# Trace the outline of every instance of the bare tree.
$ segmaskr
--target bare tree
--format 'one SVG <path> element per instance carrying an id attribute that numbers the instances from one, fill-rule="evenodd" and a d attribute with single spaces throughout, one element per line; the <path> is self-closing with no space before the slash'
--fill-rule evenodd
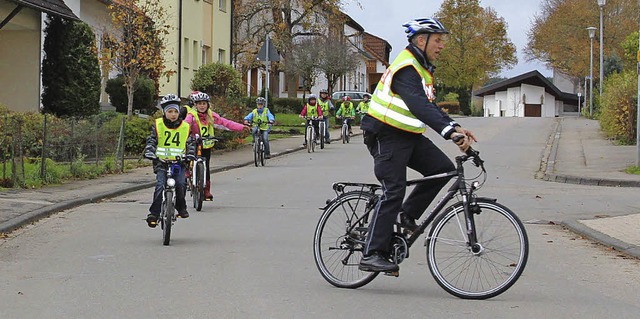
<path id="1" fill-rule="evenodd" d="M 302 81 L 303 93 L 311 92 L 311 88 L 315 85 L 317 77 L 319 76 L 320 72 L 318 68 L 321 62 L 321 52 L 319 49 L 317 41 L 314 37 L 308 37 L 294 44 L 285 69 L 286 71 L 294 74 L 298 74 Z"/>
<path id="2" fill-rule="evenodd" d="M 340 78 L 352 71 L 356 70 L 359 62 L 358 57 L 358 53 L 351 49 L 352 45 L 346 39 L 341 42 L 325 38 L 321 43 L 321 51 L 322 55 L 318 69 L 326 76 L 328 83 L 328 89 L 331 93 L 335 85 Z"/>

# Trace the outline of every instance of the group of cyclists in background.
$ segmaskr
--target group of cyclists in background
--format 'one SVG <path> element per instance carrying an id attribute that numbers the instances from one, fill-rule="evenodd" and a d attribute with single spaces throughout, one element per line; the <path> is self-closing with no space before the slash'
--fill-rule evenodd
<path id="1" fill-rule="evenodd" d="M 311 122 L 315 132 L 315 137 L 324 138 L 324 144 L 330 144 L 330 136 L 329 129 L 324 130 L 323 137 L 320 136 L 319 125 L 320 121 L 324 121 L 324 128 L 330 128 L 329 122 L 330 114 L 335 108 L 330 98 L 327 90 L 323 89 L 319 92 L 320 97 L 319 100 L 315 94 L 311 94 L 306 98 L 306 103 L 299 116 L 307 121 L 307 125 Z M 363 95 L 363 100 L 355 107 L 350 97 L 346 95 L 341 98 L 342 102 L 335 114 L 337 120 L 346 120 L 348 125 L 348 134 L 352 135 L 352 124 L 357 115 L 360 115 L 360 120 L 367 112 L 369 107 L 371 95 L 367 93 Z M 307 136 L 305 135 L 303 147 L 307 146 Z"/>
<path id="2" fill-rule="evenodd" d="M 175 178 L 176 184 L 176 199 L 175 206 L 179 218 L 189 218 L 185 199 L 187 186 L 186 181 L 190 173 L 189 166 L 196 156 L 196 149 L 199 145 L 202 151 L 200 155 L 205 161 L 205 177 L 204 196 L 206 201 L 212 201 L 210 174 L 210 160 L 212 150 L 215 144 L 214 133 L 216 129 L 235 131 L 251 131 L 254 144 L 257 134 L 263 134 L 265 158 L 270 158 L 269 133 L 275 121 L 275 116 L 265 105 L 267 100 L 261 96 L 256 99 L 256 107 L 244 117 L 242 124 L 223 117 L 211 110 L 210 96 L 203 92 L 196 91 L 191 93 L 187 105 L 183 105 L 181 100 L 176 94 L 167 94 L 161 98 L 160 105 L 164 115 L 157 119 L 153 125 L 144 150 L 144 157 L 153 161 L 153 168 L 156 175 L 156 184 L 151 205 L 146 220 L 149 227 L 153 228 L 157 226 L 163 199 L 163 191 L 166 180 L 165 167 L 160 163 L 164 160 L 179 158 L 183 159 L 181 166 L 181 174 Z M 328 91 L 323 89 L 319 91 L 320 99 L 314 94 L 308 96 L 300 116 L 312 122 L 318 137 L 318 121 L 324 121 L 325 127 L 329 127 L 329 115 L 335 108 L 329 96 Z M 349 126 L 349 134 L 353 134 L 350 126 L 357 114 L 367 114 L 371 95 L 365 94 L 362 100 L 355 109 L 348 95 L 343 97 L 342 103 L 335 114 L 338 119 L 347 119 Z M 325 143 L 330 144 L 330 134 L 328 128 L 325 132 Z"/>

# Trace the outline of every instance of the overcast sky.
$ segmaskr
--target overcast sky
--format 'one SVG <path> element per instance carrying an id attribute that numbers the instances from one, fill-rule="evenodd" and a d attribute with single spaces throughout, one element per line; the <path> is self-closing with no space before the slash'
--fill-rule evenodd
<path id="1" fill-rule="evenodd" d="M 355 5 L 355 0 L 344 0 L 346 13 L 350 16 L 368 32 L 386 40 L 392 45 L 391 60 L 406 46 L 407 42 L 402 26 L 403 23 L 411 19 L 421 17 L 432 17 L 440 8 L 443 0 L 398 0 L 394 1 L 384 0 L 359 0 L 362 9 Z M 501 76 L 509 78 L 534 70 L 538 70 L 545 76 L 552 76 L 552 71 L 539 62 L 527 62 L 524 56 L 523 51 L 528 41 L 527 34 L 534 16 L 540 9 L 540 0 L 480 0 L 480 6 L 494 8 L 498 15 L 505 19 L 508 29 L 508 36 L 517 49 L 518 59 L 518 64 L 511 69 L 502 71 Z"/>

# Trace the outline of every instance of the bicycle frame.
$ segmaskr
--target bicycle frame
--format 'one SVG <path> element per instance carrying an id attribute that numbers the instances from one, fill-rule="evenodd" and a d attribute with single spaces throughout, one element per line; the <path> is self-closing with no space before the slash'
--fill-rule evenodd
<path id="1" fill-rule="evenodd" d="M 444 173 L 428 176 L 421 178 L 407 181 L 407 186 L 417 185 L 428 181 L 452 177 L 457 177 L 446 193 L 429 213 L 426 219 L 418 225 L 418 227 L 406 240 L 408 247 L 411 247 L 414 242 L 420 237 L 435 218 L 440 214 L 442 210 L 457 194 L 461 194 L 464 208 L 465 222 L 468 240 L 468 243 L 475 253 L 477 248 L 477 239 L 475 231 L 475 226 L 472 215 L 470 211 L 471 199 L 473 196 L 474 187 L 468 188 L 464 180 L 464 169 L 462 164 L 472 156 L 469 155 L 456 156 L 456 170 Z M 344 187 L 349 186 L 361 187 L 361 191 L 368 187 L 370 193 L 374 193 L 381 188 L 378 184 L 355 183 L 333 183 L 333 190 L 338 194 L 344 191 Z M 362 221 L 366 221 L 370 212 L 361 216 L 353 223 L 354 227 Z M 347 229 L 347 233 L 353 231 L 353 229 Z M 329 206 L 333 201 L 330 201 L 325 208 Z M 364 244 L 364 242 L 357 240 L 355 241 Z M 375 201 L 379 200 L 378 196 Z M 334 200 L 338 200 L 337 196 Z"/>

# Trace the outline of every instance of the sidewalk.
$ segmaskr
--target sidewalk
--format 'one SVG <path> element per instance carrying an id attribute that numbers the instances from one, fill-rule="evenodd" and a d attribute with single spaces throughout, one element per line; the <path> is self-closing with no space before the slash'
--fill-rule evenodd
<path id="1" fill-rule="evenodd" d="M 16 189 L 0 192 L 0 234 L 10 232 L 29 223 L 64 210 L 143 189 L 155 187 L 155 177 L 150 166 L 127 170 L 124 174 L 109 175 L 95 180 L 82 180 L 56 186 L 51 186 L 32 190 Z M 250 165 L 254 165 L 252 148 L 247 145 L 236 150 L 223 152 L 217 151 L 213 153 L 210 166 L 212 173 Z M 303 149 L 302 144 L 304 136 L 300 135 L 270 141 L 272 158 Z M 338 140 L 340 136 L 340 129 L 330 130 L 332 141 Z M 361 132 L 354 128 L 354 134 Z"/>
<path id="2" fill-rule="evenodd" d="M 556 182 L 615 187 L 640 187 L 640 175 L 632 175 L 624 173 L 624 169 L 635 164 L 636 146 L 616 146 L 601 136 L 598 121 L 574 117 L 557 118 L 557 125 L 551 134 L 543 156 L 537 178 L 552 182 Z M 105 176 L 98 180 L 87 180 L 33 190 L 11 190 L 0 193 L 0 233 L 7 233 L 29 223 L 60 211 L 138 190 L 153 187 L 155 183 L 155 177 L 150 167 L 128 170 L 125 174 Z M 640 212 L 629 212 L 631 215 L 590 220 L 570 220 L 562 222 L 565 226 L 586 237 L 633 256 L 640 258 Z M 212 159 L 211 170 L 216 172 L 254 164 L 251 147 L 246 146 L 237 150 L 225 152 L 215 152 Z M 272 156 L 278 156 L 300 150 L 303 136 L 296 136 L 271 141 Z M 340 134 L 338 129 L 331 131 L 332 140 L 336 140 Z M 360 131 L 354 128 L 354 133 Z"/>
<path id="3" fill-rule="evenodd" d="M 640 187 L 640 175 L 625 174 L 624 169 L 635 164 L 636 154 L 636 146 L 616 146 L 601 135 L 598 121 L 574 117 L 558 118 L 557 126 L 551 135 L 541 163 L 541 169 L 537 177 L 546 181 L 577 184 L 616 187 Z M 589 220 L 568 220 L 561 223 L 573 231 L 593 240 L 640 259 L 640 212 L 630 212 L 630 215 Z"/>

